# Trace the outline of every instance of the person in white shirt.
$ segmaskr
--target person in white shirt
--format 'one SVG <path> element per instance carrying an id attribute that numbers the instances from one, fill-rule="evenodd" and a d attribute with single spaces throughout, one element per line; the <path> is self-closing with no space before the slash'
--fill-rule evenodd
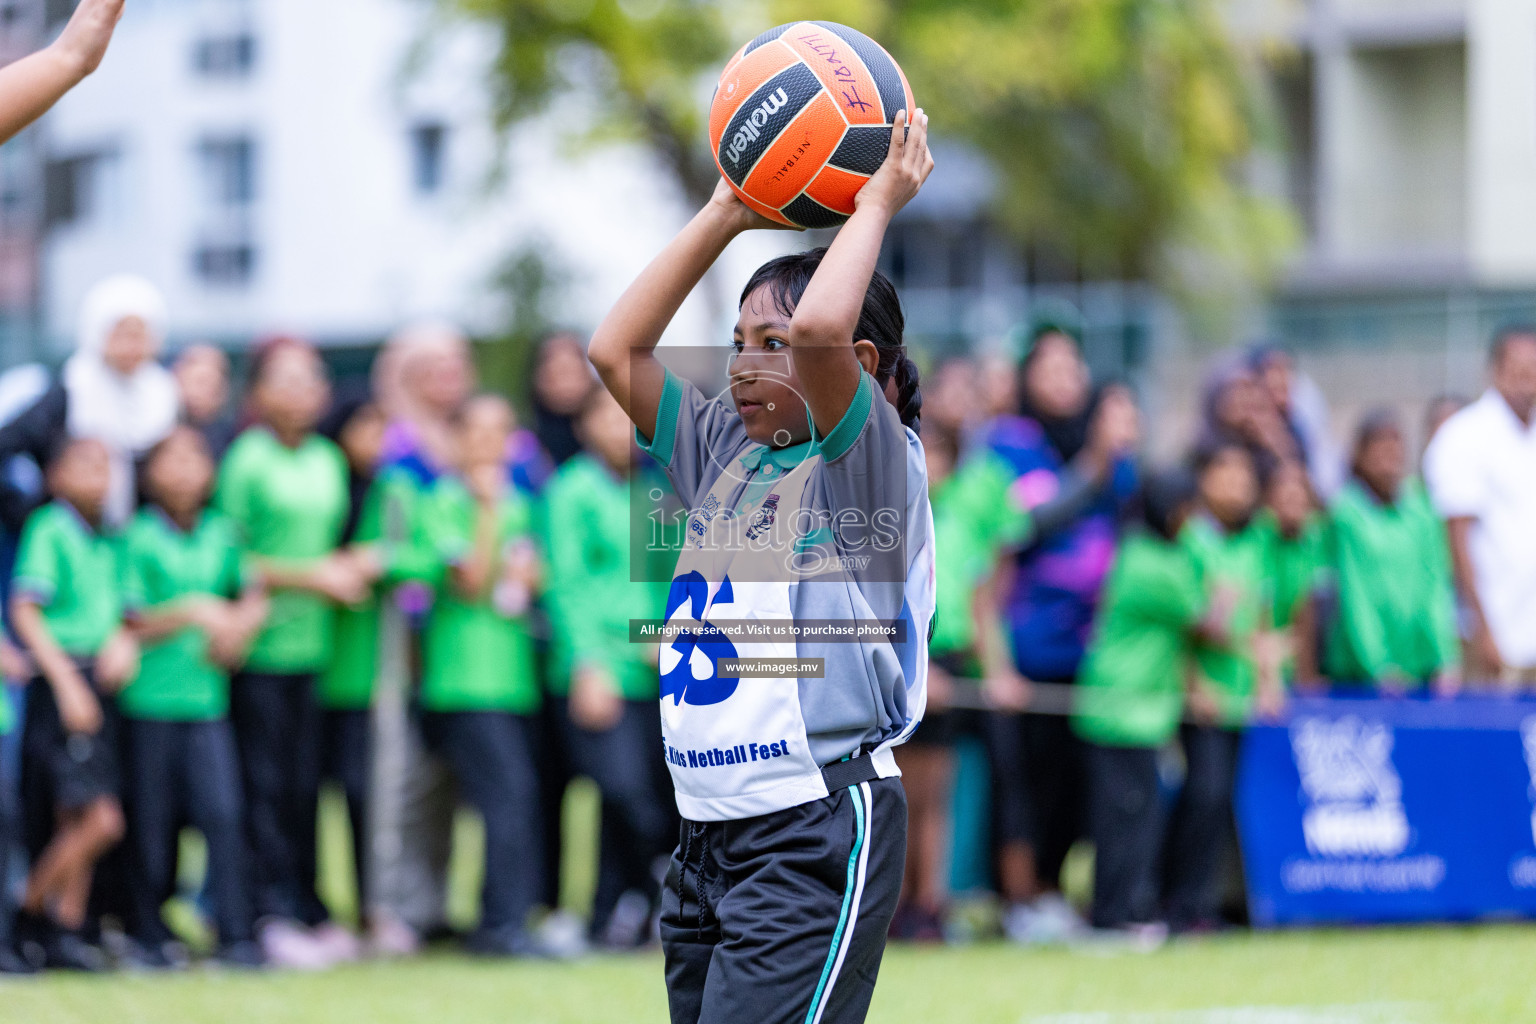
<path id="1" fill-rule="evenodd" d="M 1536 685 L 1536 503 L 1536 329 L 1536 325 L 1506 328 L 1496 336 L 1490 352 L 1491 387 L 1475 402 L 1450 417 L 1432 440 L 1424 459 L 1425 481 L 1437 510 L 1446 518 L 1458 590 L 1464 607 L 1469 675 L 1512 685 Z"/>

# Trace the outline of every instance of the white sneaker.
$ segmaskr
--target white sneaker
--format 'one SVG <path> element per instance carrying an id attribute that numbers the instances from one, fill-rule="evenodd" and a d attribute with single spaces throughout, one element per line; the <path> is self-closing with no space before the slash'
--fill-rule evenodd
<path id="1" fill-rule="evenodd" d="M 1129 925 L 1117 928 L 1090 929 L 1085 948 L 1106 953 L 1128 952 L 1138 954 L 1152 953 L 1161 948 L 1168 941 L 1168 927 L 1160 922 Z"/>
<path id="2" fill-rule="evenodd" d="M 371 955 L 387 958 L 400 958 L 414 955 L 420 950 L 421 940 L 417 932 L 398 918 L 388 914 L 376 914 L 369 929 L 368 946 Z"/>
<path id="3" fill-rule="evenodd" d="M 570 959 L 582 956 L 588 952 L 588 945 L 585 935 L 585 925 L 581 919 L 569 911 L 555 910 L 546 915 L 536 928 L 536 941 L 547 956 L 557 959 Z"/>
<path id="4" fill-rule="evenodd" d="M 328 969 L 333 962 L 328 952 L 301 926 L 295 922 L 282 919 L 276 919 L 261 924 L 258 929 L 258 938 L 266 962 L 270 967 L 309 971 Z"/>
<path id="5" fill-rule="evenodd" d="M 348 929 L 332 921 L 327 921 L 310 930 L 310 937 L 324 952 L 330 959 L 332 964 L 356 962 L 362 957 L 363 946 L 358 936 Z"/>
<path id="6" fill-rule="evenodd" d="M 1051 945 L 1068 943 L 1082 936 L 1086 930 L 1086 925 L 1061 895 L 1053 893 L 1040 896 L 1028 904 L 1014 904 L 1004 912 L 1002 922 L 1005 935 L 1013 942 L 1024 945 Z"/>

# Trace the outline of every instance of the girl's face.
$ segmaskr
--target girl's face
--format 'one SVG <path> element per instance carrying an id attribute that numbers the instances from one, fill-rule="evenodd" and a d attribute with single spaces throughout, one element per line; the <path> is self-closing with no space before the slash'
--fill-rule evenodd
<path id="1" fill-rule="evenodd" d="M 1090 384 L 1088 370 L 1074 342 L 1064 334 L 1052 332 L 1039 337 L 1027 365 L 1023 386 L 1033 408 L 1045 416 L 1057 419 L 1066 419 L 1080 414 L 1087 406 Z"/>
<path id="2" fill-rule="evenodd" d="M 338 439 L 341 447 L 354 471 L 365 475 L 377 465 L 382 452 L 387 425 L 387 420 L 380 406 L 373 402 L 369 402 L 358 409 L 347 421 L 341 431 Z"/>
<path id="3" fill-rule="evenodd" d="M 182 427 L 176 429 L 157 449 L 146 470 L 146 479 L 151 497 L 170 512 L 177 513 L 200 508 L 211 491 L 214 475 L 214 465 L 202 435 L 190 428 Z"/>
<path id="4" fill-rule="evenodd" d="M 794 363 L 789 354 L 789 320 L 775 308 L 765 284 L 750 293 L 742 305 L 733 337 L 735 356 L 730 363 L 731 393 L 749 437 L 757 443 L 782 448 L 809 440 L 811 436 L 808 408 Z"/>
<path id="5" fill-rule="evenodd" d="M 1295 462 L 1286 462 L 1275 471 L 1268 488 L 1267 503 L 1277 520 L 1282 532 L 1292 537 L 1301 530 L 1313 507 L 1312 495 L 1305 469 Z"/>
<path id="6" fill-rule="evenodd" d="M 544 406 L 558 415 L 571 415 L 581 408 L 582 403 L 595 385 L 594 377 L 580 342 L 573 337 L 561 336 L 548 340 L 541 351 L 535 373 L 534 388 Z"/>
<path id="7" fill-rule="evenodd" d="M 86 518 L 93 521 L 99 518 L 109 490 L 111 473 L 110 456 L 103 442 L 91 439 L 82 439 L 71 442 L 65 451 L 50 468 L 47 477 L 49 489 L 55 496 L 68 502 Z"/>
<path id="8" fill-rule="evenodd" d="M 120 320 L 104 340 L 101 356 L 106 365 L 119 374 L 127 376 L 133 373 L 154 355 L 155 341 L 145 321 L 137 316 L 129 316 Z"/>
<path id="9" fill-rule="evenodd" d="M 498 396 L 480 396 L 469 401 L 461 415 L 458 437 L 460 460 L 465 468 L 489 465 L 498 465 L 506 461 L 510 437 L 516 423 L 510 405 Z"/>
<path id="10" fill-rule="evenodd" d="M 1236 448 L 1224 448 L 1200 474 L 1199 487 L 1202 503 L 1220 523 L 1227 527 L 1238 527 L 1251 515 L 1257 498 L 1257 478 L 1252 459 L 1244 450 Z"/>
<path id="11" fill-rule="evenodd" d="M 473 372 L 466 354 L 459 345 L 445 346 L 441 350 L 425 353 L 415 368 L 416 380 L 415 385 L 419 399 L 440 416 L 446 416 L 463 403 L 472 386 Z"/>
<path id="12" fill-rule="evenodd" d="M 317 353 L 305 345 L 285 345 L 268 358 L 253 392 L 255 404 L 262 419 L 278 433 L 285 436 L 300 436 L 313 430 L 329 399 L 329 389 L 323 365 Z"/>
<path id="13" fill-rule="evenodd" d="M 223 352 L 209 345 L 197 345 L 188 349 L 177 359 L 174 370 L 183 406 L 189 416 L 196 422 L 206 422 L 221 414 L 228 398 L 229 380 L 229 363 Z"/>
<path id="14" fill-rule="evenodd" d="M 1361 446 L 1356 462 L 1356 471 L 1363 481 L 1380 496 L 1387 497 L 1395 495 L 1406 472 L 1407 451 L 1401 432 L 1393 427 L 1378 429 Z"/>
<path id="15" fill-rule="evenodd" d="M 1241 434 L 1251 433 L 1258 418 L 1264 396 L 1257 382 L 1251 376 L 1240 375 L 1227 382 L 1223 387 L 1215 407 L 1216 418 L 1222 426 Z"/>
<path id="16" fill-rule="evenodd" d="M 622 470 L 631 465 L 636 450 L 634 440 L 633 425 L 616 400 L 604 389 L 583 412 L 580 422 L 581 437 L 586 447 L 605 463 L 616 470 Z"/>

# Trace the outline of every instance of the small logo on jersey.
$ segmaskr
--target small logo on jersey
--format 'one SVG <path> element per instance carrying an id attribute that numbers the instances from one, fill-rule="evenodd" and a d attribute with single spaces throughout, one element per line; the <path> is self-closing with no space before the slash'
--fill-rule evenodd
<path id="1" fill-rule="evenodd" d="M 776 512 L 779 502 L 779 495 L 771 492 L 764 500 L 761 506 L 752 516 L 745 534 L 748 539 L 755 539 L 772 528 L 776 518 Z"/>

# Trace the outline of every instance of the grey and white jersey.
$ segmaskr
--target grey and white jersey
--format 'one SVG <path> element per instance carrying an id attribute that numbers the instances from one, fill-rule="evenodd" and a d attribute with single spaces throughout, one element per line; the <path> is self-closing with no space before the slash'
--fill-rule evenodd
<path id="1" fill-rule="evenodd" d="M 933 531 L 922 446 L 864 373 L 847 414 L 829 434 L 792 447 L 772 448 L 752 442 L 734 408 L 668 372 L 653 440 L 640 444 L 664 466 L 689 515 L 667 605 L 668 626 L 687 631 L 662 644 L 662 727 L 681 814 L 692 820 L 729 820 L 760 815 L 827 796 L 820 766 L 869 752 L 882 778 L 899 775 L 891 748 L 911 735 L 926 707 L 927 636 L 934 609 Z M 721 658 L 823 660 L 824 672 L 726 677 L 719 673 Z"/>

